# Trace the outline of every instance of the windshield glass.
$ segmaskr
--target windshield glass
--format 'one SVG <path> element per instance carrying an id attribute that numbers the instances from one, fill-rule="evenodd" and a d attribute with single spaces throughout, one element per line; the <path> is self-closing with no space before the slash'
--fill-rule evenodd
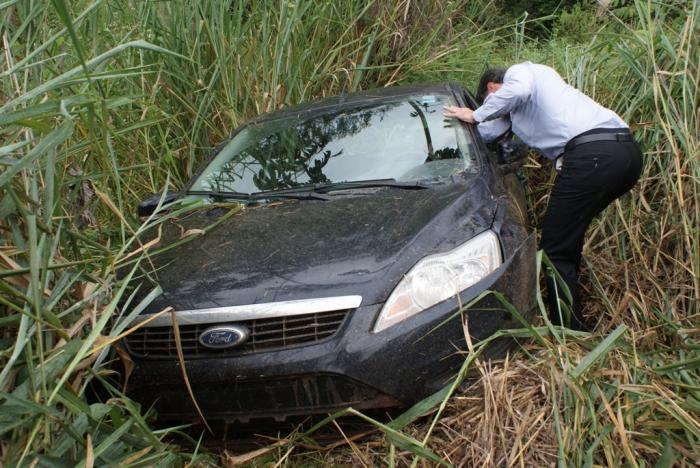
<path id="1" fill-rule="evenodd" d="M 444 119 L 442 112 L 443 105 L 455 105 L 447 95 L 408 96 L 395 101 L 368 104 L 348 110 L 335 110 L 312 114 L 306 113 L 250 124 L 235 136 L 208 165 L 189 189 L 193 191 L 208 191 L 250 193 L 291 188 L 301 185 L 359 181 L 377 179 L 395 179 L 399 181 L 426 180 L 447 177 L 456 173 L 473 170 L 475 161 L 469 153 L 468 135 L 454 119 Z"/>

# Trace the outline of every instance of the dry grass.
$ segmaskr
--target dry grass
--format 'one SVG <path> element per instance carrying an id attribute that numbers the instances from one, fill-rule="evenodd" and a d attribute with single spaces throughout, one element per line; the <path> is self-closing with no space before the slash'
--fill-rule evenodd
<path id="1" fill-rule="evenodd" d="M 448 412 L 440 422 L 439 429 L 435 432 L 436 450 L 457 466 L 504 466 L 547 465 L 556 459 L 556 443 L 551 419 L 552 409 L 551 385 L 541 372 L 546 365 L 545 360 L 538 366 L 519 360 L 506 359 L 498 363 L 480 363 L 477 367 L 481 375 L 479 381 L 452 400 Z"/>
<path id="2" fill-rule="evenodd" d="M 497 27 L 493 2 L 384 2 L 367 9 L 367 2 L 236 2 L 136 2 L 15 0 L 1 3 L 0 112 L 0 326 L 0 460 L 7 465 L 47 464 L 58 460 L 67 465 L 113 464 L 168 465 L 215 463 L 213 458 L 167 444 L 168 431 L 153 431 L 146 412 L 114 390 L 108 403 L 88 403 L 84 393 L 90 382 L 105 378 L 106 343 L 128 329 L 129 313 L 139 313 L 113 269 L 138 247 L 133 234 L 145 228 L 134 214 L 134 203 L 147 193 L 181 187 L 205 153 L 247 117 L 258 112 L 341 91 L 420 79 L 455 78 L 470 84 L 488 60 L 492 64 L 528 58 L 553 64 L 569 81 L 620 113 L 633 127 L 645 150 L 645 170 L 633 194 L 616 203 L 592 226 L 585 249 L 584 287 L 588 294 L 587 317 L 597 324 L 594 335 L 582 337 L 543 327 L 531 332 L 537 337 L 524 352 L 502 362 L 470 366 L 477 382 L 452 397 L 434 427 L 425 419 L 398 430 L 377 424 L 376 435 L 357 438 L 338 425 L 338 443 L 327 448 L 293 434 L 245 463 L 276 465 L 428 465 L 430 455 L 462 466 L 621 465 L 689 466 L 700 463 L 700 310 L 696 304 L 700 295 L 700 92 L 699 1 L 659 2 L 636 0 L 599 16 L 600 34 L 590 35 L 588 44 L 528 44 L 519 27 L 514 38 Z M 550 171 L 529 170 L 531 218 L 535 227 L 546 205 Z M 112 321 L 119 300 L 126 300 L 125 313 Z"/>
<path id="3" fill-rule="evenodd" d="M 562 379 L 561 372 L 554 372 L 547 352 L 537 352 L 532 360 L 523 360 L 521 355 L 500 360 L 478 363 L 468 385 L 451 398 L 446 409 L 429 438 L 428 448 L 455 466 L 509 467 L 514 466 L 549 466 L 557 461 L 557 446 L 552 415 L 554 401 L 552 379 L 556 382 Z M 304 448 L 297 448 L 294 464 L 304 465 L 314 460 L 328 466 L 380 466 L 386 464 L 390 443 L 378 433 L 352 442 L 352 449 L 340 434 L 335 448 L 321 452 L 317 448 L 304 455 Z M 406 428 L 405 432 L 417 440 L 423 440 L 430 425 L 426 422 L 420 422 Z M 396 450 L 396 466 L 410 466 L 416 456 L 412 452 Z M 230 455 L 226 455 L 221 459 L 228 465 L 235 466 Z M 433 466 L 429 462 L 421 461 L 418 466 Z"/>
<path id="4" fill-rule="evenodd" d="M 600 450 L 600 459 L 606 466 L 653 464 L 663 460 L 662 447 L 649 442 L 671 429 L 683 427 L 682 418 L 700 428 L 700 419 L 684 411 L 679 404 L 673 382 L 658 375 L 642 384 L 633 373 L 652 372 L 641 364 L 635 370 L 628 352 L 613 348 L 605 362 L 578 381 L 571 376 L 571 370 L 584 359 L 595 337 L 590 337 L 561 344 L 548 339 L 549 351 L 531 343 L 525 346 L 528 358 L 521 352 L 498 361 L 477 362 L 469 384 L 452 396 L 425 446 L 453 466 L 513 467 L 554 466 L 561 462 L 575 466 L 594 463 L 596 450 Z M 291 461 L 274 458 L 286 466 L 317 464 L 328 466 L 379 466 L 393 463 L 398 466 L 438 466 L 416 456 L 414 452 L 392 449 L 391 439 L 379 434 L 365 435 L 348 443 L 339 433 L 337 441 L 327 447 L 296 445 Z M 700 461 L 700 455 L 690 447 L 675 443 L 668 446 L 674 451 L 673 466 L 693 466 Z M 404 433 L 416 440 L 424 440 L 432 414 L 404 429 Z M 635 336 L 638 346 L 649 341 L 649 336 Z M 592 449 L 588 445 L 590 437 L 599 439 Z M 562 370 L 562 362 L 569 364 Z"/>

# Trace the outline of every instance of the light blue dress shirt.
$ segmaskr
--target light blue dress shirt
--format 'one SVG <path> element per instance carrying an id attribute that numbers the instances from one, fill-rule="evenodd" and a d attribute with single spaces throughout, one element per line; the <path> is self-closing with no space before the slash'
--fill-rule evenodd
<path id="1" fill-rule="evenodd" d="M 595 128 L 628 128 L 627 124 L 614 112 L 602 106 L 575 88 L 567 84 L 556 71 L 548 66 L 526 62 L 512 66 L 506 71 L 502 85 L 499 90 L 489 95 L 481 106 L 474 111 L 474 119 L 479 123 L 478 130 L 487 141 L 494 139 L 507 130 L 508 116 L 514 133 L 529 146 L 539 149 L 547 158 L 554 159 L 562 153 L 567 142 L 577 135 Z"/>

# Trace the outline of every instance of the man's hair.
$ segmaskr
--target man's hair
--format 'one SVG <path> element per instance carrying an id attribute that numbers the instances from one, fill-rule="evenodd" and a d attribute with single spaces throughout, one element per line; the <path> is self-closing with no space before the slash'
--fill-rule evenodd
<path id="1" fill-rule="evenodd" d="M 498 68 L 493 68 L 486 71 L 482 74 L 478 87 L 476 99 L 479 104 L 482 104 L 488 93 L 487 86 L 488 82 L 497 83 L 503 83 L 505 72 L 506 74 L 506 69 Z"/>

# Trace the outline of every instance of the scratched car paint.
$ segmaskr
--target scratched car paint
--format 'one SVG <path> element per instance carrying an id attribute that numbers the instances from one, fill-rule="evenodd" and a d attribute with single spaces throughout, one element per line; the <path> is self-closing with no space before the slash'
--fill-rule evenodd
<path id="1" fill-rule="evenodd" d="M 142 263 L 137 300 L 157 284 L 163 291 L 134 321 L 146 323 L 122 343 L 135 365 L 129 380 L 128 394 L 145 405 L 154 405 L 160 419 L 196 419 L 196 412 L 182 378 L 173 323 L 170 315 L 152 316 L 167 307 L 173 307 L 188 379 L 206 418 L 233 421 L 324 413 L 351 406 L 359 409 L 407 406 L 448 384 L 465 357 L 464 322 L 475 341 L 518 324 L 497 297 L 488 294 L 475 301 L 485 290 L 499 291 L 527 317 L 535 305 L 535 241 L 526 224 L 523 190 L 514 174 L 486 147 L 473 127 L 441 116 L 443 105 L 475 105 L 469 94 L 457 84 L 443 84 L 380 89 L 337 97 L 260 116 L 241 127 L 211 155 L 181 192 L 151 197 L 139 206 L 141 216 L 150 216 L 159 203 L 167 202 L 157 215 L 178 210 L 183 213 L 164 223 L 159 247 L 178 244 Z M 486 350 L 486 356 L 499 356 L 512 342 L 504 341 Z M 188 231 L 198 235 L 181 238 Z"/>

